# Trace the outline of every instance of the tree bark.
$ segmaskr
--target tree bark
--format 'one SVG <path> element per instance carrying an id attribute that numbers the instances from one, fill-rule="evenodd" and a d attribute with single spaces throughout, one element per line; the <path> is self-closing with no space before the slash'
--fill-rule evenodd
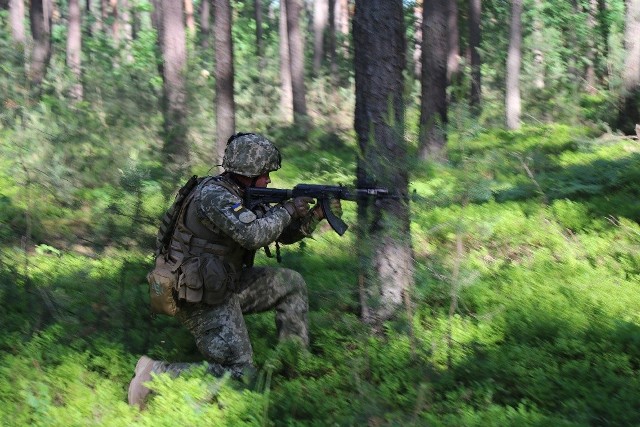
<path id="1" fill-rule="evenodd" d="M 24 0 L 10 0 L 9 7 L 9 20 L 11 28 L 13 42 L 17 45 L 23 48 L 26 41 L 24 21 L 25 17 L 25 11 Z"/>
<path id="2" fill-rule="evenodd" d="M 320 74 L 322 62 L 324 55 L 324 38 L 328 23 L 328 0 L 314 0 L 313 21 L 314 52 L 313 61 L 313 72 L 316 76 Z"/>
<path id="3" fill-rule="evenodd" d="M 287 22 L 286 1 L 282 0 L 280 4 L 279 31 L 280 43 L 279 47 L 280 61 L 281 93 L 280 106 L 283 119 L 285 123 L 293 123 L 293 99 L 292 82 L 290 60 L 290 54 Z"/>
<path id="4" fill-rule="evenodd" d="M 186 27 L 190 34 L 195 34 L 196 29 L 195 22 L 194 13 L 194 9 L 192 0 L 184 0 L 185 16 L 185 21 Z"/>
<path id="5" fill-rule="evenodd" d="M 200 4 L 200 13 L 199 11 L 200 19 L 200 43 L 203 50 L 208 50 L 210 45 L 211 29 L 210 19 L 211 17 L 211 0 L 202 0 Z"/>
<path id="6" fill-rule="evenodd" d="M 231 33 L 232 13 L 230 0 L 214 0 L 214 24 L 215 46 L 215 60 L 216 92 L 215 97 L 216 121 L 217 165 L 221 165 L 228 138 L 235 133 L 235 115 L 234 82 L 233 47 Z"/>
<path id="7" fill-rule="evenodd" d="M 479 115 L 481 107 L 481 58 L 480 54 L 481 36 L 481 0 L 469 0 L 469 41 L 471 52 L 471 83 L 470 104 L 472 112 L 475 116 Z"/>
<path id="8" fill-rule="evenodd" d="M 640 123 L 640 111 L 639 107 L 640 97 L 640 0 L 626 0 L 626 19 L 624 35 L 625 58 L 623 74 L 623 105 L 619 115 L 617 127 L 626 134 L 635 134 L 635 125 Z"/>
<path id="9" fill-rule="evenodd" d="M 545 75 L 544 52 L 543 22 L 542 21 L 543 6 L 541 0 L 534 0 L 533 32 L 532 36 L 533 42 L 533 59 L 534 63 L 533 65 L 535 74 L 534 77 L 534 87 L 539 90 L 545 89 Z"/>
<path id="10" fill-rule="evenodd" d="M 307 124 L 308 117 L 306 101 L 306 92 L 304 78 L 304 44 L 303 35 L 300 28 L 300 23 L 302 15 L 302 5 L 301 0 L 285 0 L 286 6 L 287 23 L 289 50 L 289 55 L 291 71 L 291 77 L 293 101 L 293 107 L 294 123 L 303 125 Z"/>
<path id="11" fill-rule="evenodd" d="M 164 134 L 165 140 L 164 151 L 167 156 L 169 171 L 176 176 L 182 175 L 188 166 L 189 152 L 187 137 L 186 69 L 186 42 L 183 13 L 183 2 L 174 0 L 159 0 L 161 4 L 161 27 L 163 60 L 162 62 L 164 98 Z"/>
<path id="12" fill-rule="evenodd" d="M 446 141 L 447 107 L 447 64 L 448 48 L 447 17 L 448 11 L 447 0 L 424 0 L 423 23 L 423 41 L 422 78 L 419 145 L 418 156 L 423 160 L 430 158 L 437 161 L 443 160 Z"/>
<path id="13" fill-rule="evenodd" d="M 402 0 L 357 0 L 353 24 L 353 37 L 355 49 L 355 79 L 356 89 L 355 128 L 361 153 L 358 162 L 357 178 L 359 187 L 385 186 L 406 197 L 408 189 L 407 153 L 404 137 L 403 72 L 405 65 L 405 39 Z M 394 317 L 413 281 L 413 269 L 407 198 L 387 199 L 369 203 L 360 203 L 358 207 L 359 226 L 358 242 L 360 264 L 362 319 L 377 331 L 381 330 L 384 321 Z"/>
<path id="14" fill-rule="evenodd" d="M 413 62 L 414 60 L 414 74 L 417 79 L 421 79 L 422 61 L 422 54 L 423 32 L 423 0 L 417 0 L 414 7 L 415 28 L 414 45 Z"/>
<path id="15" fill-rule="evenodd" d="M 47 70 L 51 55 L 51 34 L 52 12 L 51 0 L 32 0 L 30 8 L 30 17 L 31 29 L 34 45 L 32 51 L 31 64 L 29 74 L 29 79 L 35 91 L 39 91 Z"/>
<path id="16" fill-rule="evenodd" d="M 447 65 L 447 80 L 448 84 L 452 84 L 458 79 L 460 71 L 460 46 L 459 39 L 458 16 L 458 8 L 456 0 L 449 0 L 447 10 L 447 38 L 448 42 Z"/>
<path id="17" fill-rule="evenodd" d="M 73 75 L 76 80 L 70 89 L 69 95 L 73 100 L 80 101 L 83 97 L 83 88 L 81 78 L 81 48 L 82 44 L 81 25 L 82 20 L 79 0 L 69 0 L 68 7 L 69 16 L 68 19 L 68 33 L 66 55 L 66 62 Z"/>
<path id="18" fill-rule="evenodd" d="M 506 124 L 508 129 L 513 130 L 520 128 L 521 104 L 520 89 L 519 82 L 521 62 L 521 51 L 522 33 L 521 28 L 522 0 L 512 0 L 512 10 L 510 28 L 510 34 L 506 68 L 506 101 L 505 99 Z"/>

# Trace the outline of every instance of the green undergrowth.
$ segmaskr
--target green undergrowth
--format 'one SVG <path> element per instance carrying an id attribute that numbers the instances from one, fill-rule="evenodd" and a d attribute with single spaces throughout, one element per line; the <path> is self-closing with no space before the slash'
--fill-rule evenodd
<path id="1" fill-rule="evenodd" d="M 0 425 L 72 426 L 99 425 L 223 425 L 324 426 L 328 425 L 541 426 L 636 425 L 640 422 L 640 291 L 640 234 L 637 178 L 640 170 L 637 141 L 599 135 L 585 128 L 554 125 L 517 131 L 487 130 L 452 137 L 449 164 L 426 164 L 412 171 L 412 234 L 415 257 L 415 285 L 397 319 L 385 325 L 385 336 L 372 335 L 359 319 L 355 204 L 344 201 L 344 219 L 352 229 L 341 237 L 322 225 L 312 240 L 281 247 L 282 266 L 300 271 L 309 285 L 311 348 L 304 352 L 293 344 L 277 345 L 273 312 L 246 317 L 259 374 L 250 384 L 206 376 L 201 369 L 175 379 L 161 374 L 152 381 L 153 395 L 144 411 L 126 405 L 126 391 L 136 360 L 142 354 L 169 361 L 201 361 L 191 337 L 174 319 L 149 316 L 145 281 L 157 220 L 169 201 L 149 159 L 122 166 L 119 178 L 100 185 L 69 186 L 65 202 L 32 178 L 25 197 L 25 177 L 10 161 L 0 160 L 0 298 L 4 305 L 0 338 Z M 283 152 L 284 168 L 273 174 L 273 187 L 289 187 L 299 182 L 353 184 L 356 155 L 352 137 L 315 131 L 307 139 L 293 128 L 272 130 Z M 277 266 L 276 261 L 259 254 L 257 264 Z M 32 233 L 28 242 L 23 238 L 28 223 Z"/>

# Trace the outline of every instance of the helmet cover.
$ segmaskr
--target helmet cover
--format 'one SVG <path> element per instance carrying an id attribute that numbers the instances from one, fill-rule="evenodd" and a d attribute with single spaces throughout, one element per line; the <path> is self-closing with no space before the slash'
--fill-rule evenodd
<path id="1" fill-rule="evenodd" d="M 279 151 L 271 141 L 261 135 L 250 133 L 237 133 L 228 139 L 224 155 L 222 165 L 225 171 L 231 172 L 250 177 L 255 177 L 281 168 L 281 156 Z"/>

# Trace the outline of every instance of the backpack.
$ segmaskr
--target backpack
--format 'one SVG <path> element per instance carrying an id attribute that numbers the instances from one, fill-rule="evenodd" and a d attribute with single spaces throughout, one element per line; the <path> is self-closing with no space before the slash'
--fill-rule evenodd
<path id="1" fill-rule="evenodd" d="M 177 222 L 184 207 L 185 201 L 189 195 L 193 190 L 203 179 L 194 175 L 179 189 L 174 201 L 170 208 L 163 215 L 161 224 L 156 239 L 155 262 L 155 266 L 147 275 L 147 280 L 149 285 L 150 303 L 151 310 L 153 314 L 163 314 L 171 316 L 175 316 L 177 309 L 176 287 L 178 278 L 177 267 L 168 261 L 166 256 Z"/>

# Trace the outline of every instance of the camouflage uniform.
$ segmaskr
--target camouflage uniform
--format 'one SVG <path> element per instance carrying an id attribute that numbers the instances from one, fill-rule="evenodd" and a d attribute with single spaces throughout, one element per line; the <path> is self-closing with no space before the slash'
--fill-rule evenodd
<path id="1" fill-rule="evenodd" d="M 308 302 L 306 285 L 300 273 L 284 268 L 253 267 L 255 251 L 276 241 L 286 244 L 298 241 L 312 233 L 319 220 L 308 208 L 309 201 L 295 199 L 273 207 L 262 205 L 251 211 L 243 205 L 243 191 L 247 179 L 253 179 L 253 186 L 268 173 L 280 168 L 280 154 L 276 147 L 264 137 L 254 134 L 236 134 L 228 140 L 222 165 L 226 172 L 220 176 L 204 178 L 180 203 L 180 207 L 167 213 L 159 233 L 157 258 L 170 270 L 169 286 L 177 293 L 178 307 L 176 316 L 194 336 L 198 348 L 208 361 L 208 371 L 217 376 L 229 371 L 237 379 L 246 371 L 253 369 L 251 345 L 242 314 L 256 313 L 275 309 L 279 340 L 296 339 L 308 346 L 307 314 Z M 128 402 L 142 407 L 149 390 L 145 385 L 151 378 L 152 373 L 168 372 L 176 374 L 195 365 L 188 363 L 166 363 L 143 356 L 137 361 L 134 377 L 129 385 Z M 170 242 L 165 242 L 164 230 L 172 230 Z M 174 215 L 179 212 L 174 226 Z M 237 181 L 242 176 L 244 183 Z"/>
<path id="2" fill-rule="evenodd" d="M 283 268 L 253 267 L 253 260 L 256 250 L 276 241 L 287 244 L 295 242 L 311 234 L 317 223 L 312 215 L 292 221 L 290 214 L 281 206 L 270 207 L 264 206 L 253 213 L 242 205 L 242 188 L 226 175 L 206 179 L 195 189 L 192 200 L 186 208 L 182 223 L 195 236 L 203 238 L 212 245 L 225 247 L 224 262 L 236 272 L 232 285 L 222 292 L 219 299 L 205 303 L 187 303 L 181 305 L 176 316 L 195 337 L 197 347 L 209 362 L 209 370 L 217 376 L 226 370 L 236 377 L 241 376 L 243 371 L 252 367 L 252 349 L 242 314 L 257 313 L 275 309 L 279 340 L 298 338 L 304 345 L 308 344 L 307 318 L 308 304 L 306 285 L 301 275 L 295 271 Z M 185 258 L 185 250 L 173 241 L 169 255 L 171 261 L 180 262 Z M 159 370 L 180 371 L 191 366 L 181 363 L 166 365 Z M 205 283 L 205 299 L 207 291 Z"/>

